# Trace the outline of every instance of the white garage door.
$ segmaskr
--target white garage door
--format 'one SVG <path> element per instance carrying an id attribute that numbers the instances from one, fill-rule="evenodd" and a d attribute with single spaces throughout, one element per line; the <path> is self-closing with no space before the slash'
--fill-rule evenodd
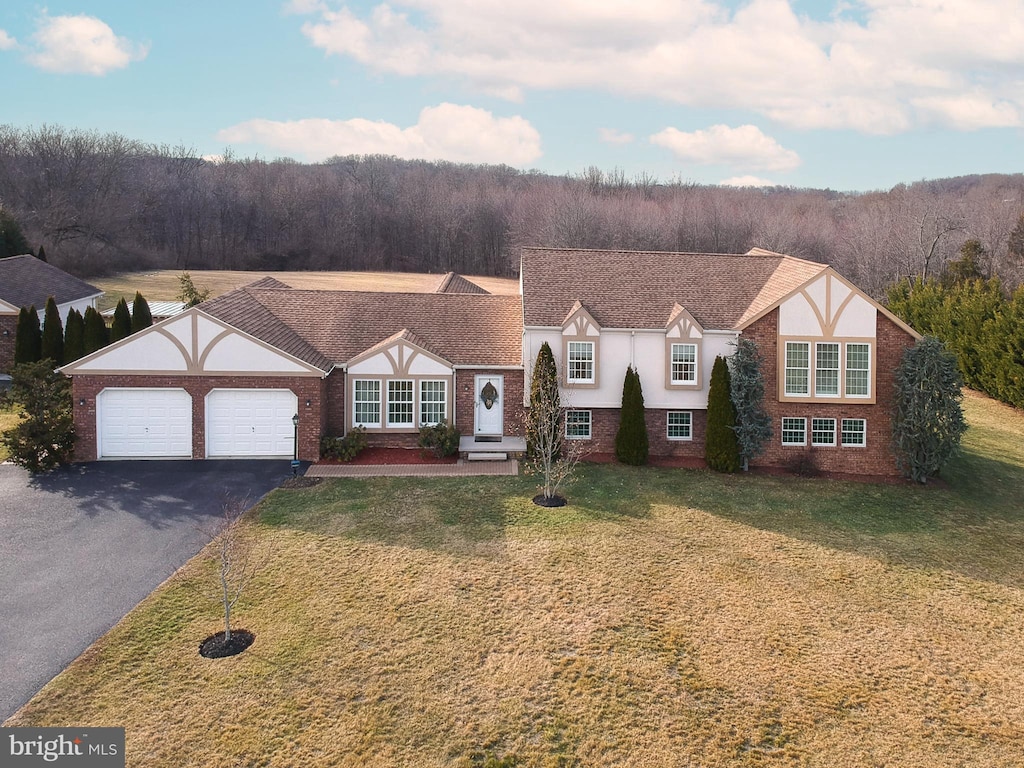
<path id="1" fill-rule="evenodd" d="M 192 403 L 190 395 L 182 389 L 134 389 L 106 389 L 97 396 L 97 425 L 99 458 L 137 458 L 192 457 Z"/>
<path id="2" fill-rule="evenodd" d="M 297 396 L 287 389 L 215 389 L 210 391 L 206 402 L 207 424 L 207 455 L 211 457 L 292 457 L 294 448 L 294 428 L 292 417 L 297 411 Z"/>

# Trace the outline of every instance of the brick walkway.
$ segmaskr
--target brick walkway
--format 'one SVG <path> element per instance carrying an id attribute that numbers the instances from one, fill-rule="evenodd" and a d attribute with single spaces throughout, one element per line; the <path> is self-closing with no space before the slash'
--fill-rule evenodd
<path id="1" fill-rule="evenodd" d="M 516 476 L 519 471 L 518 461 L 513 460 L 505 461 L 461 461 L 456 464 L 362 465 L 328 464 L 314 464 L 306 471 L 305 476 L 333 478 L 337 477 L 380 477 L 384 476 L 423 477 L 496 475 Z"/>

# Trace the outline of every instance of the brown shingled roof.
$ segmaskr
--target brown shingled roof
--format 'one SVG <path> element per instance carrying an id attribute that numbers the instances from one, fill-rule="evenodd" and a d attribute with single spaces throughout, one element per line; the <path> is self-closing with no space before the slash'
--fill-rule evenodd
<path id="1" fill-rule="evenodd" d="M 23 255 L 0 259 L 0 298 L 18 308 L 35 305 L 41 313 L 49 296 L 53 296 L 57 304 L 63 304 L 102 294 L 102 290 L 30 255 Z"/>
<path id="2" fill-rule="evenodd" d="M 423 346 L 456 365 L 521 365 L 522 326 L 520 297 L 484 294 L 360 292 L 254 288 L 249 286 L 204 303 L 201 308 L 208 313 L 325 370 L 324 362 L 343 364 L 389 337 L 406 330 Z"/>
<path id="3" fill-rule="evenodd" d="M 435 289 L 434 293 L 484 294 L 488 294 L 489 292 L 456 272 L 448 272 L 443 276 L 441 281 Z"/>
<path id="4" fill-rule="evenodd" d="M 522 258 L 524 322 L 528 326 L 559 327 L 576 300 L 580 298 L 596 321 L 605 328 L 664 328 L 677 303 L 683 306 L 704 329 L 731 329 L 818 274 L 828 266 L 762 250 L 743 255 L 535 248 L 524 248 Z"/>

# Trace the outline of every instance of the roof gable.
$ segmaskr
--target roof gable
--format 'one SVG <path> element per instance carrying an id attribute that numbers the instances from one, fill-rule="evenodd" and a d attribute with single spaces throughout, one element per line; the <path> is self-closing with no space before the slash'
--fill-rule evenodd
<path id="1" fill-rule="evenodd" d="M 448 272 L 442 278 L 434 292 L 439 293 L 485 294 L 490 292 L 459 274 L 454 272 Z"/>
<path id="2" fill-rule="evenodd" d="M 24 255 L 0 259 L 0 298 L 9 304 L 18 307 L 35 305 L 41 311 L 48 298 L 53 296 L 57 304 L 61 305 L 102 295 L 102 290 L 30 255 Z"/>
<path id="3" fill-rule="evenodd" d="M 262 375 L 323 376 L 326 370 L 316 368 L 196 308 L 192 308 L 123 339 L 62 367 L 62 372 L 70 375 L 93 374 L 144 374 L 213 375 L 255 373 Z"/>

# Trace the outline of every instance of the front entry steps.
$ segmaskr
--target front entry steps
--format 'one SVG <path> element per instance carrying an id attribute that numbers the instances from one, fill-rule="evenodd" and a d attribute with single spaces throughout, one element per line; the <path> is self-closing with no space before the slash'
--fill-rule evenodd
<path id="1" fill-rule="evenodd" d="M 504 461 L 521 458 L 525 454 L 526 448 L 525 438 L 513 436 L 489 436 L 482 440 L 471 435 L 460 438 L 459 454 L 460 458 L 469 461 Z"/>

